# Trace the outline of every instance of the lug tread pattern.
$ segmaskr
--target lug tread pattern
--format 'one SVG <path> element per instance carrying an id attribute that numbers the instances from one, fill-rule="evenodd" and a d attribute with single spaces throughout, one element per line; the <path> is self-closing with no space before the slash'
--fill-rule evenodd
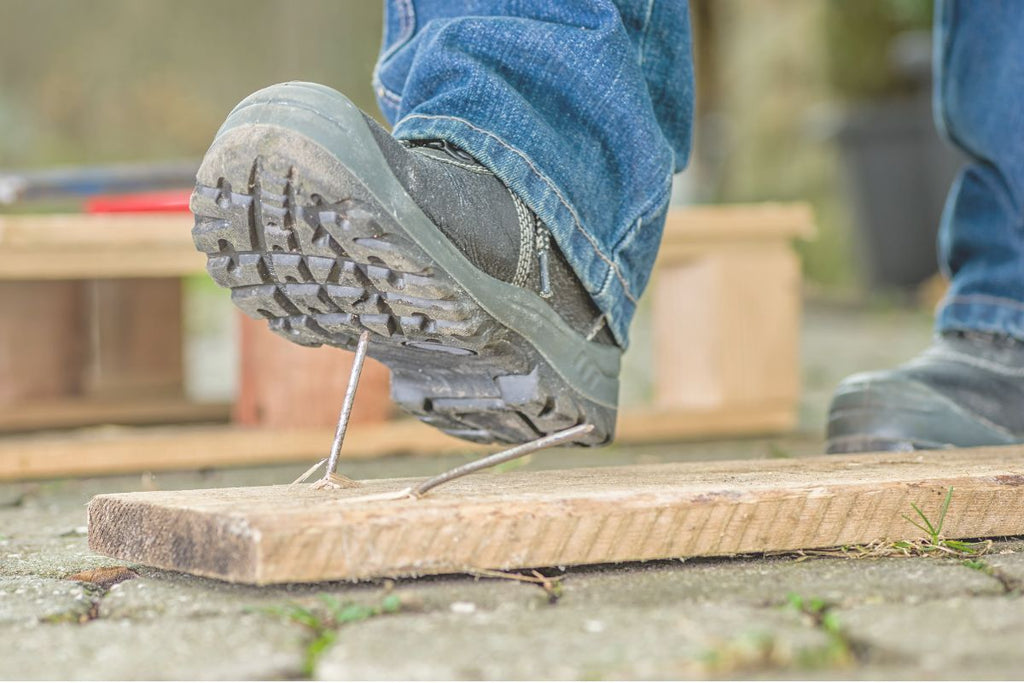
<path id="1" fill-rule="evenodd" d="M 220 286 L 230 289 L 233 303 L 252 318 L 265 319 L 273 332 L 295 343 L 312 347 L 327 345 L 351 349 L 362 330 L 371 331 L 371 353 L 392 369 L 392 398 L 408 412 L 454 436 L 472 441 L 521 443 L 583 422 L 588 412 L 548 367 L 509 340 L 515 334 L 495 321 L 370 201 L 351 196 L 328 202 L 321 194 L 309 192 L 293 165 L 256 157 L 250 167 L 196 186 L 190 205 L 195 215 L 194 244 L 208 256 L 207 271 Z M 615 412 L 610 411 L 610 423 L 597 430 L 602 443 L 612 432 Z"/>

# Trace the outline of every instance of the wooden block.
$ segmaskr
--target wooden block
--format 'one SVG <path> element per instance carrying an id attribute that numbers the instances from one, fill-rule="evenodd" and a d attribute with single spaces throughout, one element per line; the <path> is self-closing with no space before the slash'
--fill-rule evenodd
<path id="1" fill-rule="evenodd" d="M 182 396 L 184 388 L 183 345 L 183 302 L 181 282 L 179 278 L 132 278 L 89 281 L 87 286 L 90 333 L 87 337 L 91 350 L 83 387 L 83 394 L 100 398 L 163 397 Z"/>
<path id="2" fill-rule="evenodd" d="M 195 249 L 191 236 L 193 216 L 184 214 L 41 215 L 0 215 L 0 280 L 80 279 L 130 277 L 175 277 L 205 271 L 206 256 Z"/>
<path id="3" fill-rule="evenodd" d="M 774 415 L 774 426 L 761 431 L 784 431 L 796 426 L 799 395 L 799 334 L 801 302 L 799 261 L 790 243 L 795 238 L 807 238 L 814 234 L 813 212 L 806 203 L 694 206 L 671 209 L 667 218 L 664 235 L 652 278 L 652 323 L 654 411 L 678 416 L 670 424 L 678 427 L 677 438 L 700 436 L 701 429 L 691 427 L 701 415 L 730 416 L 736 433 L 757 433 L 756 424 L 766 425 L 763 416 Z M 706 435 L 722 435 L 726 430 L 709 428 Z M 725 422 L 717 416 L 712 422 L 719 426 Z"/>
<path id="4" fill-rule="evenodd" d="M 35 399 L 50 399 L 78 392 L 85 356 L 82 328 L 84 322 L 82 286 L 77 282 L 0 282 L 0 407 Z"/>
<path id="5" fill-rule="evenodd" d="M 90 549 L 121 560 L 247 584 L 264 584 L 428 575 L 479 569 L 511 569 L 794 550 L 920 537 L 920 531 L 904 518 L 914 503 L 935 519 L 950 486 L 954 491 L 943 531 L 947 538 L 975 538 L 1024 534 L 1024 459 L 1020 447 L 822 457 L 784 461 L 734 461 L 477 475 L 459 480 L 418 500 L 373 500 L 374 495 L 398 492 L 413 483 L 410 479 L 365 481 L 356 489 L 317 491 L 306 485 L 99 495 L 88 505 Z"/>
<path id="6" fill-rule="evenodd" d="M 656 406 L 665 409 L 707 409 L 734 406 L 789 406 L 794 413 L 799 395 L 800 268 L 798 259 L 787 243 L 769 242 L 711 250 L 702 256 L 661 268 L 656 274 L 653 286 L 653 330 Z"/>
<path id="7" fill-rule="evenodd" d="M 345 350 L 328 347 L 310 348 L 297 345 L 271 332 L 264 321 L 252 319 L 239 312 L 241 373 L 234 417 L 242 425 L 284 429 L 335 428 L 340 408 L 347 386 L 354 354 Z M 385 365 L 367 357 L 362 373 L 351 418 L 352 425 L 386 421 L 392 414 L 393 408 L 389 396 L 389 372 Z"/>

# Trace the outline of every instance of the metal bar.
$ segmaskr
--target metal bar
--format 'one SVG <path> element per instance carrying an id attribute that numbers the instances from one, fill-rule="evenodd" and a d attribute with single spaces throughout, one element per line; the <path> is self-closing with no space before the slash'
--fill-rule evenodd
<path id="1" fill-rule="evenodd" d="M 356 391 L 367 352 L 370 334 L 369 330 L 364 330 L 360 336 L 356 348 L 348 385 L 342 406 L 324 477 L 324 480 L 329 480 L 336 472 L 339 458 L 355 398 Z"/>
<path id="2" fill-rule="evenodd" d="M 519 458 L 542 449 L 559 445 L 590 433 L 595 427 L 590 424 L 582 424 L 534 440 L 491 455 L 452 469 L 425 481 L 415 487 L 411 491 L 411 495 L 415 498 L 421 497 L 431 490 L 446 483 L 469 474 Z"/>
<path id="3" fill-rule="evenodd" d="M 88 167 L 71 167 L 26 171 L 0 172 L 0 205 L 11 204 L 20 201 L 66 196 L 76 196 L 115 192 L 130 192 L 168 188 L 189 187 L 194 184 L 198 160 L 124 164 Z"/>

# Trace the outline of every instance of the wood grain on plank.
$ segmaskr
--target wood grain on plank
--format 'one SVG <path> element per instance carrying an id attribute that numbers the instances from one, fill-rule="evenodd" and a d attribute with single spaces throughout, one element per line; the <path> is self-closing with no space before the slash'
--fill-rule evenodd
<path id="1" fill-rule="evenodd" d="M 425 575 L 463 571 L 470 568 L 507 569 L 790 550 L 919 537 L 920 532 L 903 517 L 915 505 L 935 517 L 950 486 L 955 489 L 943 532 L 951 539 L 1024 534 L 1024 452 L 1019 446 L 939 452 L 829 456 L 789 460 L 708 462 L 477 475 L 454 482 L 420 500 L 372 500 L 373 495 L 399 491 L 413 480 L 372 480 L 355 489 L 316 491 L 306 485 L 99 495 L 89 504 L 89 543 L 94 551 L 123 560 L 242 583 L 261 584 Z"/>

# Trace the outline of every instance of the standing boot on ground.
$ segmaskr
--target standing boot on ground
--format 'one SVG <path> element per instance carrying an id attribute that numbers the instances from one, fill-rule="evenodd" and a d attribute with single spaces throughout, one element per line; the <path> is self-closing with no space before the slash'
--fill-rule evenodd
<path id="1" fill-rule="evenodd" d="M 950 279 L 950 289 L 938 312 L 934 345 L 909 362 L 892 370 L 859 374 L 846 379 L 837 390 L 830 411 L 828 430 L 829 452 L 847 452 L 998 445 L 1024 442 L 1024 39 L 1024 3 L 941 0 L 936 3 L 935 36 L 935 109 L 938 128 L 971 159 L 954 183 L 946 205 L 939 237 L 940 264 Z"/>

